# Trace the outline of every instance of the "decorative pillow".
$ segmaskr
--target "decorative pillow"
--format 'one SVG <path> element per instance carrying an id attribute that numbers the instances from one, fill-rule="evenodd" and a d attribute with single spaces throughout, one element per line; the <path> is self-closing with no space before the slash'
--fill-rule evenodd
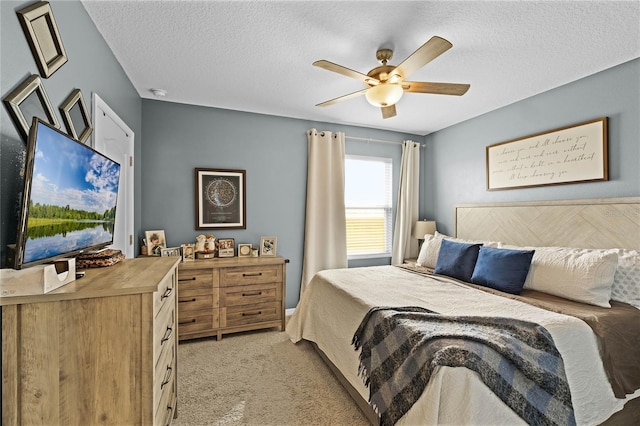
<path id="1" fill-rule="evenodd" d="M 428 240 L 425 240 L 417 261 L 417 265 L 434 269 L 436 265 L 440 250 L 442 240 L 445 239 L 456 242 L 471 244 L 480 244 L 491 247 L 498 247 L 499 243 L 490 241 L 482 241 L 468 240 L 451 237 L 436 231 L 432 237 Z M 423 254 L 424 249 L 424 256 Z"/>
<path id="2" fill-rule="evenodd" d="M 640 252 L 633 250 L 621 250 L 618 251 L 618 265 L 615 273 L 611 290 L 611 299 L 623 302 L 630 304 L 639 309 L 640 309 Z"/>
<path id="3" fill-rule="evenodd" d="M 419 266 L 424 266 L 424 264 L 427 258 L 427 253 L 430 241 L 433 240 L 434 236 L 429 234 L 426 234 L 417 259 L 415 263 Z"/>
<path id="4" fill-rule="evenodd" d="M 480 248 L 477 261 L 471 279 L 471 283 L 482 285 L 512 294 L 520 294 L 525 282 L 531 263 L 534 254 L 534 250 L 520 250 L 502 249 L 482 246 Z"/>
<path id="5" fill-rule="evenodd" d="M 501 246 L 502 247 L 520 249 L 536 249 L 527 278 L 523 288 L 544 292 L 568 299 L 603 307 L 610 307 L 611 289 L 618 262 L 618 253 L 614 250 L 583 249 L 560 247 L 527 247 Z"/>
<path id="6" fill-rule="evenodd" d="M 440 251 L 434 272 L 437 274 L 446 275 L 464 281 L 469 282 L 471 278 L 478 256 L 479 250 L 482 244 L 472 244 L 456 242 L 445 239 L 441 241 Z"/>

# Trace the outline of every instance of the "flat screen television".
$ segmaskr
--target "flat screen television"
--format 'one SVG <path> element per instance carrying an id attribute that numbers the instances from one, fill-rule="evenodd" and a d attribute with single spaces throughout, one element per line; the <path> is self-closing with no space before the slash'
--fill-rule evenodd
<path id="1" fill-rule="evenodd" d="M 35 117 L 29 132 L 26 156 L 24 189 L 22 195 L 15 256 L 15 268 L 19 269 L 76 255 L 82 252 L 101 249 L 113 243 L 120 169 L 119 164 Z"/>

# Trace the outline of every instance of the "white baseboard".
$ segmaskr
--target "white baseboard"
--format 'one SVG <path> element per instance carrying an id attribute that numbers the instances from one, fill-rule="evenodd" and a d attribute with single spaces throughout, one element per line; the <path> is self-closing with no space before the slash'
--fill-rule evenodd
<path id="1" fill-rule="evenodd" d="M 285 310 L 285 315 L 287 316 L 291 316 L 295 312 L 295 308 L 289 308 Z"/>

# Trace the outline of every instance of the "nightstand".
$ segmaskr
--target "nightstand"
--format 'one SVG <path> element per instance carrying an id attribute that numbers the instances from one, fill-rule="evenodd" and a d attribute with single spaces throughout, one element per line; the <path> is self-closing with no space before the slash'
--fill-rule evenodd
<path id="1" fill-rule="evenodd" d="M 417 258 L 408 258 L 410 259 L 405 259 L 403 262 L 404 265 L 407 265 L 413 267 L 419 266 L 417 264 Z"/>

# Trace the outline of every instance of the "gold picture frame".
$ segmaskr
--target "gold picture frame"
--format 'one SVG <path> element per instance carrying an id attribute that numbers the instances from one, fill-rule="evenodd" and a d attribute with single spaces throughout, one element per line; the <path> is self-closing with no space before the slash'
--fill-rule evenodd
<path id="1" fill-rule="evenodd" d="M 503 142 L 486 147 L 486 187 L 488 191 L 563 184 L 602 181 L 608 181 L 608 117 L 600 118 Z"/>
<path id="2" fill-rule="evenodd" d="M 56 128 L 60 127 L 58 120 L 43 86 L 41 78 L 37 75 L 31 75 L 6 96 L 3 100 L 15 124 L 25 141 L 28 139 L 29 131 L 34 117 L 37 117 Z"/>
<path id="3" fill-rule="evenodd" d="M 47 78 L 65 64 L 68 60 L 49 2 L 44 1 L 40 1 L 17 11 L 18 18 L 22 27 L 39 70 L 42 77 Z"/>
<path id="4" fill-rule="evenodd" d="M 86 143 L 93 130 L 89 114 L 80 89 L 74 89 L 68 97 L 63 102 L 59 107 L 63 121 L 65 124 L 68 134 L 75 139 L 81 142 Z"/>

